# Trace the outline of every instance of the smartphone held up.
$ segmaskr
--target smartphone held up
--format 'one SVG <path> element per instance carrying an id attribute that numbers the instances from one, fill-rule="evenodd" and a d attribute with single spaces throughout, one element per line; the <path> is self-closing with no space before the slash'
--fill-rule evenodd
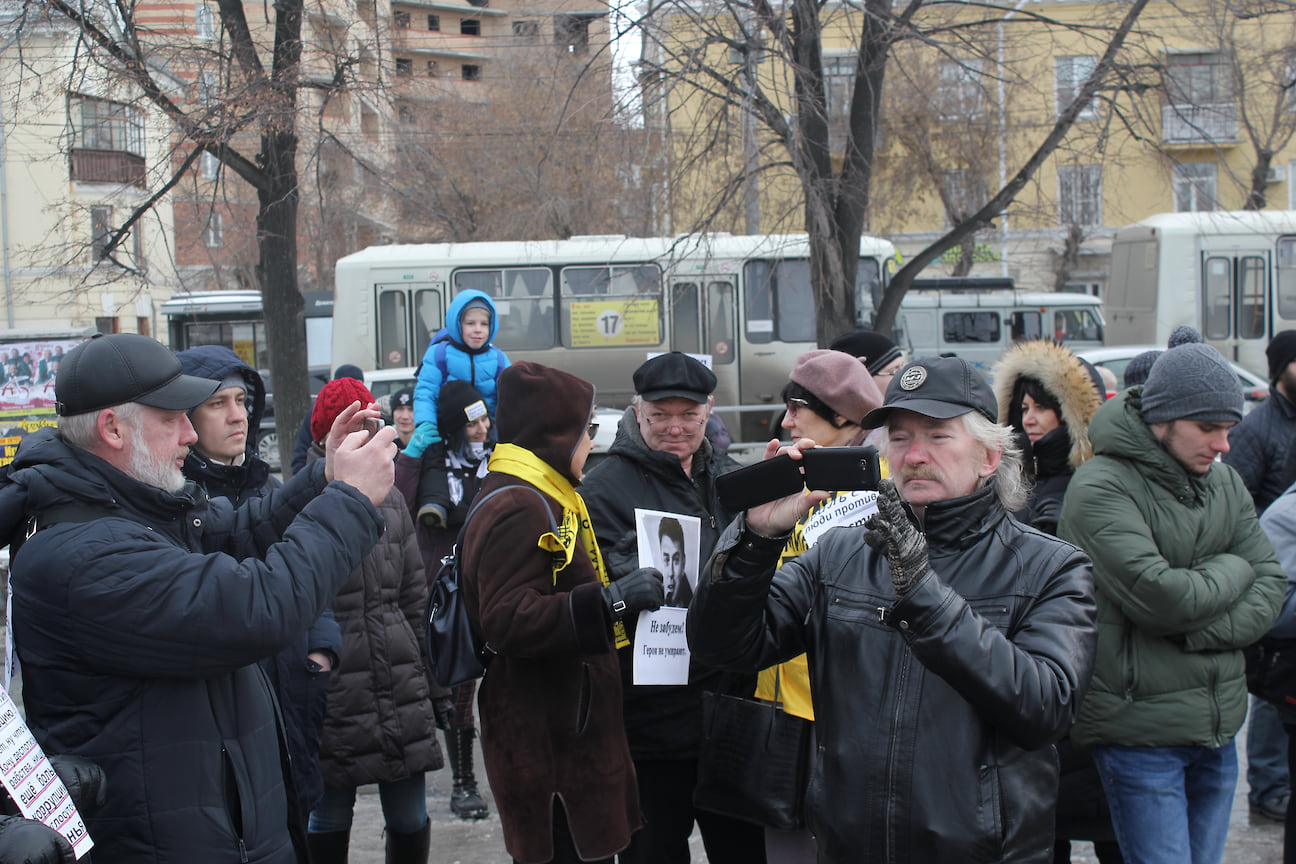
<path id="1" fill-rule="evenodd" d="M 803 452 L 801 460 L 782 454 L 720 476 L 716 481 L 719 498 L 728 511 L 736 512 L 770 502 L 805 489 L 819 491 L 876 490 L 881 477 L 877 449 L 871 446 L 851 447 L 815 447 Z"/>

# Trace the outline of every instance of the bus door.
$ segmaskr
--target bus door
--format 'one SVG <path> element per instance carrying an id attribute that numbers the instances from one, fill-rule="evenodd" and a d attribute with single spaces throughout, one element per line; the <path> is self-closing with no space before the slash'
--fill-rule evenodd
<path id="1" fill-rule="evenodd" d="M 735 280 L 729 274 L 671 279 L 671 349 L 694 354 L 709 354 L 717 382 L 714 401 L 719 405 L 736 405 L 740 403 L 738 348 L 736 340 L 736 315 Z M 726 425 L 731 425 L 731 418 L 725 417 Z"/>
<path id="2" fill-rule="evenodd" d="M 433 335 L 443 326 L 445 282 L 426 283 L 378 283 L 375 287 L 377 358 L 379 369 L 410 367 L 418 365 Z"/>
<path id="3" fill-rule="evenodd" d="M 1265 369 L 1264 349 L 1268 342 L 1270 253 L 1266 251 L 1236 251 L 1223 252 L 1203 251 L 1201 296 L 1202 300 L 1201 318 L 1203 337 L 1227 357 L 1246 366 Z"/>
<path id="4" fill-rule="evenodd" d="M 1278 237 L 1277 244 L 1276 283 L 1273 296 L 1273 324 L 1272 329 L 1275 334 L 1288 329 L 1296 329 L 1296 236 Z"/>

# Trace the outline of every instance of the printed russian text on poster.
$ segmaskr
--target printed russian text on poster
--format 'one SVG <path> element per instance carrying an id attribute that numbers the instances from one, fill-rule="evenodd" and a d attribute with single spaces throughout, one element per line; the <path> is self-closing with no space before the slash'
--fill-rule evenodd
<path id="1" fill-rule="evenodd" d="M 684 627 L 685 615 L 697 583 L 700 560 L 700 519 L 695 516 L 636 508 L 635 513 L 639 566 L 657 568 L 663 575 L 665 606 L 654 612 L 642 612 L 638 620 L 635 639 L 634 680 L 635 684 L 684 684 L 688 682 L 689 652 Z"/>
<path id="2" fill-rule="evenodd" d="M 54 384 L 63 355 L 81 340 L 74 339 L 7 342 L 0 346 L 0 467 L 12 461 L 18 445 L 25 436 L 43 427 L 56 425 Z"/>
<path id="3" fill-rule="evenodd" d="M 0 780 L 24 818 L 41 822 L 66 838 L 79 859 L 93 847 L 82 818 L 65 786 L 23 720 L 16 706 L 4 688 L 0 688 Z"/>
<path id="4" fill-rule="evenodd" d="M 572 347 L 591 347 L 625 345 L 657 345 L 660 341 L 659 308 L 657 299 L 628 299 L 585 302 L 571 302 L 570 307 L 570 335 Z"/>

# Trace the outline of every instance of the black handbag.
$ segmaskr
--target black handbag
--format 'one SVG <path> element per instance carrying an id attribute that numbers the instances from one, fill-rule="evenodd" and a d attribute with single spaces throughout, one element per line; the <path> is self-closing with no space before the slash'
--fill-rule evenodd
<path id="1" fill-rule="evenodd" d="M 550 531 L 557 533 L 556 523 L 542 495 L 531 487 L 509 486 L 492 491 L 474 503 L 460 530 L 451 554 L 442 559 L 442 564 L 430 588 L 428 604 L 426 648 L 433 676 L 442 687 L 450 688 L 482 677 L 495 652 L 474 634 L 461 590 L 460 555 L 468 524 L 479 507 L 496 494 L 514 489 L 524 489 L 538 496 L 549 520 Z"/>
<path id="2" fill-rule="evenodd" d="M 698 780 L 693 799 L 696 807 L 779 830 L 800 830 L 804 828 L 804 798 L 809 776 L 811 721 L 785 712 L 778 701 L 779 687 L 776 676 L 775 702 L 706 691 L 702 692 L 703 736 L 699 753 Z"/>

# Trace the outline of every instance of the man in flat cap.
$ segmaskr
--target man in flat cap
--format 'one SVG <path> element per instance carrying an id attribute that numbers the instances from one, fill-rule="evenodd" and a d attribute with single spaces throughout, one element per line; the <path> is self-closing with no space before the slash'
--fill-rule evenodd
<path id="1" fill-rule="evenodd" d="M 1217 350 L 1199 342 L 1173 346 L 1157 358 L 1144 385 L 1129 388 L 1099 408 L 1088 429 L 1095 455 L 1077 470 L 1066 492 L 1058 532 L 1092 556 L 1099 633 L 1094 677 L 1071 736 L 1077 746 L 1090 748 L 1105 789 L 1119 846 L 1128 861 L 1210 864 L 1222 859 L 1238 771 L 1234 739 L 1248 711 L 1242 649 L 1264 636 L 1276 618 L 1288 582 L 1258 521 L 1250 493 L 1235 470 L 1216 459 L 1230 450 L 1230 429 L 1242 419 L 1243 397 L 1237 376 Z"/>
<path id="2" fill-rule="evenodd" d="M 681 352 L 672 352 L 649 359 L 634 372 L 635 399 L 622 418 L 608 456 L 588 475 L 581 488 L 611 579 L 640 578 L 633 575 L 638 568 L 635 508 L 700 518 L 699 561 L 708 557 L 720 532 L 733 516 L 720 505 L 715 490 L 715 477 L 738 466 L 728 457 L 716 453 L 703 433 L 713 404 L 716 377 L 703 363 Z M 765 860 L 762 827 L 694 807 L 692 799 L 702 732 L 701 691 L 727 690 L 749 696 L 755 689 L 755 674 L 744 682 L 697 664 L 692 665 L 687 686 L 634 686 L 632 650 L 620 650 L 627 735 L 636 770 L 645 826 L 633 835 L 630 847 L 619 856 L 622 864 L 686 864 L 689 860 L 688 839 L 696 820 L 711 864 L 748 864 Z M 626 620 L 626 629 L 633 644 L 635 620 Z"/>
<path id="3" fill-rule="evenodd" d="M 275 701 L 257 661 L 287 648 L 312 623 L 369 550 L 384 527 L 375 507 L 393 483 L 394 430 L 367 436 L 361 423 L 379 415 L 376 407 L 351 405 L 331 429 L 326 459 L 265 497 L 252 499 L 235 510 L 226 499 L 208 499 L 180 470 L 197 437 L 186 412 L 210 398 L 221 382 L 184 375 L 179 359 L 157 341 L 130 333 L 92 338 L 66 354 L 56 384 L 58 425 L 25 438 L 0 489 L 0 528 L 10 540 L 13 631 L 22 671 L 28 723 L 47 752 L 81 755 L 103 766 L 111 791 L 108 802 L 85 820 L 103 860 L 195 864 L 237 861 L 290 864 L 309 860 L 288 779 L 288 763 Z"/>
<path id="4" fill-rule="evenodd" d="M 1052 746 L 1071 726 L 1090 675 L 1094 637 L 1094 607 L 1088 558 L 1069 544 L 1022 526 L 1009 516 L 1024 500 L 1021 459 L 1010 429 L 996 423 L 996 403 L 989 384 L 973 366 L 960 358 L 932 357 L 912 361 L 890 382 L 883 405 L 864 416 L 864 428 L 886 425 L 883 447 L 893 476 L 879 488 L 879 511 L 862 526 L 830 530 L 809 550 L 776 570 L 780 554 L 797 519 L 828 493 L 798 494 L 749 510 L 729 527 L 703 571 L 687 620 L 693 658 L 737 671 L 758 670 L 808 651 L 818 751 L 806 799 L 807 825 L 816 836 L 821 862 L 890 861 L 931 862 L 976 861 L 1051 862 L 1058 769 Z M 779 450 L 800 458 L 806 439 Z"/>

